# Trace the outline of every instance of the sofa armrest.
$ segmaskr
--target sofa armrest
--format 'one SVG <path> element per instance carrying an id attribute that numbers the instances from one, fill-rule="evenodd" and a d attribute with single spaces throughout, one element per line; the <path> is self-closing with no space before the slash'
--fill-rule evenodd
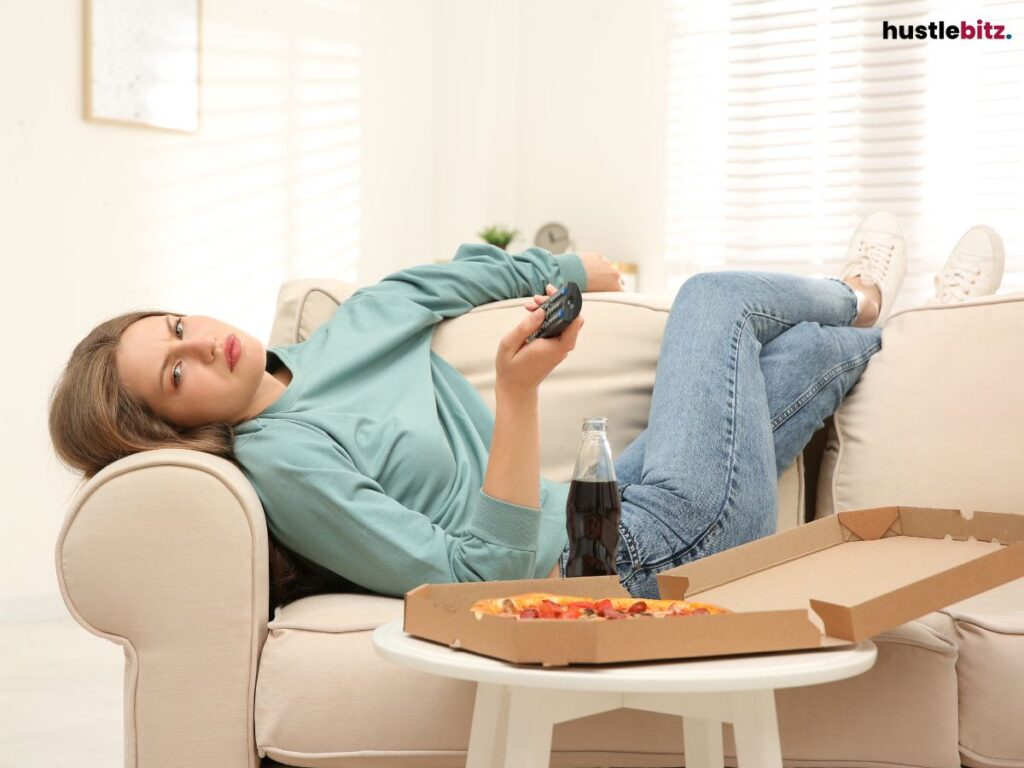
<path id="1" fill-rule="evenodd" d="M 256 768 L 260 764 L 254 741 L 254 692 L 259 655 L 266 637 L 269 603 L 267 541 L 264 512 L 255 492 L 240 470 L 228 461 L 194 451 L 171 449 L 139 453 L 113 463 L 82 486 L 73 498 L 56 546 L 56 568 L 62 596 L 72 616 L 90 632 L 123 646 L 125 655 L 125 767 L 158 768 L 186 765 Z"/>

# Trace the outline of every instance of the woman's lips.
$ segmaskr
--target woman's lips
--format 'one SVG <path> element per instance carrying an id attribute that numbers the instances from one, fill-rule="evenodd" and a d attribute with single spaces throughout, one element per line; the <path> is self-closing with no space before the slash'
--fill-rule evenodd
<path id="1" fill-rule="evenodd" d="M 226 344 L 226 356 L 230 371 L 233 371 L 241 355 L 242 347 L 240 339 L 233 334 L 228 337 Z"/>

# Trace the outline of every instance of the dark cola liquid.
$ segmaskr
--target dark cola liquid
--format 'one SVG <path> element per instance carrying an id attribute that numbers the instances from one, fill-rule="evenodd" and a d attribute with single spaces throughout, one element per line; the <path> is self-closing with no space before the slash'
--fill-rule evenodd
<path id="1" fill-rule="evenodd" d="M 570 547 L 566 571 L 567 577 L 615 575 L 619 538 L 619 522 L 621 514 L 621 505 L 618 485 L 615 481 L 607 482 L 593 482 L 572 480 L 567 502 L 567 530 Z"/>

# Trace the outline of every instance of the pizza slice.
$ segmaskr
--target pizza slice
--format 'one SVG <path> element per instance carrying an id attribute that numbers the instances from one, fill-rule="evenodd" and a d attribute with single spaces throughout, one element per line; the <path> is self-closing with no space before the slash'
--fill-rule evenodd
<path id="1" fill-rule="evenodd" d="M 724 614 L 732 612 L 714 604 L 677 600 L 658 600 L 627 597 L 597 598 L 540 593 L 525 593 L 514 596 L 482 599 L 473 604 L 470 609 L 478 620 L 487 615 L 520 619 L 570 619 L 589 620 Z"/>

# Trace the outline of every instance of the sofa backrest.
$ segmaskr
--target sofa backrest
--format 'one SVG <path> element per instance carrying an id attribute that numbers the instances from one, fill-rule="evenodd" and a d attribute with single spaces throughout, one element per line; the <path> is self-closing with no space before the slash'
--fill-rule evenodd
<path id="1" fill-rule="evenodd" d="M 817 516 L 850 509 L 889 505 L 923 506 L 1024 514 L 1024 298 L 1024 294 L 990 297 L 961 304 L 910 309 L 891 316 L 883 332 L 883 346 L 834 417 L 835 429 L 824 454 L 817 489 Z"/>
<path id="2" fill-rule="evenodd" d="M 569 481 L 579 446 L 583 418 L 593 416 L 607 416 L 610 443 L 617 456 L 646 426 L 662 333 L 671 304 L 671 297 L 622 293 L 588 293 L 586 299 L 585 326 L 571 355 L 546 379 L 540 395 L 541 441 L 541 469 L 544 476 L 557 481 Z M 439 324 L 431 348 L 469 379 L 490 408 L 494 410 L 494 358 L 500 338 L 525 316 L 522 298 L 483 305 L 466 314 Z M 305 340 L 358 287 L 350 283 L 327 280 L 297 280 L 282 285 L 269 346 L 293 344 Z"/>
<path id="3" fill-rule="evenodd" d="M 545 381 L 540 390 L 541 448 L 541 473 L 549 479 L 565 482 L 571 479 L 584 417 L 606 416 L 613 455 L 618 456 L 647 425 L 661 341 L 673 296 L 615 292 L 585 294 L 585 326 L 572 353 Z M 440 323 L 431 347 L 472 383 L 489 407 L 494 411 L 494 359 L 499 339 L 525 315 L 522 298 L 482 305 L 464 315 Z M 359 286 L 326 278 L 290 281 L 282 286 L 269 346 L 288 345 L 305 340 Z M 800 457 L 779 479 L 777 529 L 792 528 L 804 519 L 803 461 Z"/>

